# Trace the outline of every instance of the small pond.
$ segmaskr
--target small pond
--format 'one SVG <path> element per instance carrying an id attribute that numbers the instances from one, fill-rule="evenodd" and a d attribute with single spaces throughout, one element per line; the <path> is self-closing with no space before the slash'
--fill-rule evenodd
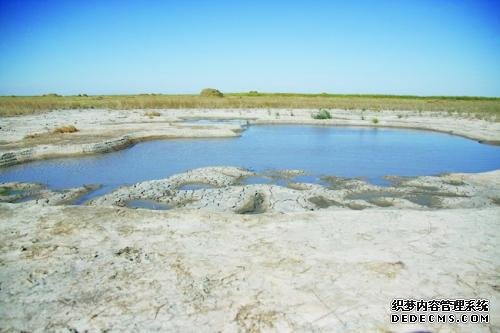
<path id="1" fill-rule="evenodd" d="M 434 175 L 447 172 L 483 172 L 500 168 L 500 147 L 483 144 L 461 137 L 436 132 L 400 129 L 287 125 L 261 125 L 248 127 L 238 138 L 196 139 L 175 139 L 144 142 L 122 151 L 99 155 L 38 161 L 0 169 L 0 182 L 21 181 L 43 183 L 57 189 L 81 186 L 85 184 L 103 184 L 99 190 L 86 196 L 86 200 L 105 193 L 121 185 L 162 178 L 191 169 L 206 166 L 238 166 L 261 172 L 276 169 L 303 169 L 308 175 L 295 177 L 292 181 L 320 182 L 321 175 L 333 175 L 341 177 L 361 177 L 373 183 L 385 185 L 384 175 L 416 176 L 421 175 Z M 260 183 L 258 176 L 247 183 Z M 273 181 L 262 177 L 262 183 Z"/>

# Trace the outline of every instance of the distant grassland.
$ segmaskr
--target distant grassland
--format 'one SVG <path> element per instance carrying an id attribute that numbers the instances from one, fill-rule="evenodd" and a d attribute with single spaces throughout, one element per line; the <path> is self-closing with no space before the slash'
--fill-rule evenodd
<path id="1" fill-rule="evenodd" d="M 0 116 L 12 116 L 61 109 L 87 109 L 91 108 L 104 109 L 152 109 L 175 108 L 301 108 L 319 109 L 321 108 L 332 109 L 365 110 L 436 111 L 452 113 L 457 112 L 467 116 L 498 121 L 500 120 L 500 98 L 431 96 L 431 97 L 386 95 L 359 95 L 317 94 L 267 93 L 249 92 L 251 93 L 232 93 L 226 94 L 222 97 L 202 97 L 198 95 L 174 95 L 154 94 L 89 96 L 85 95 L 73 96 L 61 96 L 54 94 L 39 96 L 0 96 Z"/>

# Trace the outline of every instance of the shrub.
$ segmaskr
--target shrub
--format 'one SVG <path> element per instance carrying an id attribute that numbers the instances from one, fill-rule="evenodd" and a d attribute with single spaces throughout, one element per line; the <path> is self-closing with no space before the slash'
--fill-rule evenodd
<path id="1" fill-rule="evenodd" d="M 373 118 L 372 121 L 373 124 L 378 124 L 379 122 L 380 121 L 376 118 Z"/>
<path id="2" fill-rule="evenodd" d="M 71 125 L 66 125 L 68 126 L 57 127 L 59 128 L 54 129 L 53 133 L 57 133 L 55 134 L 62 133 L 73 133 L 78 131 L 78 130 L 75 126 Z"/>
<path id="3" fill-rule="evenodd" d="M 325 109 L 320 109 L 317 113 L 313 113 L 312 116 L 313 119 L 331 119 L 332 117 L 329 111 Z"/>
<path id="4" fill-rule="evenodd" d="M 61 95 L 54 93 L 51 93 L 47 94 L 41 96 L 43 97 L 62 97 Z"/>
<path id="5" fill-rule="evenodd" d="M 223 93 L 216 89 L 210 88 L 206 88 L 201 91 L 200 96 L 205 97 L 222 97 L 224 96 Z"/>

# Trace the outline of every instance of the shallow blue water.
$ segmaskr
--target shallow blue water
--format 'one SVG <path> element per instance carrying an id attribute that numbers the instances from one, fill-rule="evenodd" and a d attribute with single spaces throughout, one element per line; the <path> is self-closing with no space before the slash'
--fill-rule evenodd
<path id="1" fill-rule="evenodd" d="M 66 188 L 89 184 L 103 184 L 102 188 L 88 198 L 105 193 L 118 186 L 153 179 L 157 179 L 198 167 L 223 165 L 244 167 L 257 171 L 272 169 L 303 169 L 310 175 L 302 178 L 318 182 L 321 175 L 332 175 L 346 177 L 363 177 L 376 184 L 383 184 L 382 175 L 414 176 L 439 174 L 446 172 L 482 172 L 500 168 L 500 147 L 482 144 L 465 138 L 435 132 L 399 129 L 312 126 L 267 125 L 263 126 L 251 126 L 238 138 L 208 139 L 176 139 L 144 142 L 122 151 L 101 155 L 41 161 L 0 169 L 0 182 L 15 181 L 40 182 L 48 185 L 52 188 Z"/>

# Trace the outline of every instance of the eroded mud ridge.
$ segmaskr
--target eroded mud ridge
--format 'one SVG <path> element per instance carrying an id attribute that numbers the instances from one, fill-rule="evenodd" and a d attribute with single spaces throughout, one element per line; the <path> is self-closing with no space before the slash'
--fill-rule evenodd
<path id="1" fill-rule="evenodd" d="M 76 200 L 86 194 L 99 188 L 99 185 L 90 185 L 64 190 L 54 190 L 48 189 L 45 185 L 33 183 L 27 183 L 13 182 L 11 183 L 0 183 L 0 202 L 15 203 L 20 203 L 25 202 L 38 205 L 59 205 L 72 204 L 76 202 Z"/>
<path id="2" fill-rule="evenodd" d="M 168 209 L 183 208 L 243 214 L 257 214 L 267 212 L 290 212 L 311 211 L 325 209 L 343 209 L 356 210 L 382 208 L 434 209 L 439 208 L 479 208 L 499 205 L 500 197 L 500 171 L 477 174 L 453 174 L 412 178 L 388 177 L 393 185 L 388 187 L 376 186 L 358 179 L 339 178 L 331 176 L 322 178 L 323 184 L 317 184 L 294 182 L 294 177 L 303 173 L 299 170 L 280 170 L 258 174 L 244 169 L 233 167 L 206 167 L 192 170 L 163 179 L 148 181 L 122 187 L 110 193 L 85 203 L 92 206 L 123 206 L 156 209 Z M 48 190 L 42 184 L 10 183 L 1 186 L 0 200 L 6 202 L 30 201 L 34 204 L 51 205 L 70 204 L 75 203 L 78 198 L 96 188 L 96 186 L 88 186 L 62 191 Z M 279 184 L 245 184 L 246 179 L 259 176 L 269 178 Z"/>
<path id="3" fill-rule="evenodd" d="M 207 167 L 193 170 L 161 180 L 148 181 L 119 189 L 109 194 L 92 201 L 89 205 L 109 205 L 124 206 L 131 200 L 147 200 L 167 204 L 172 207 L 179 207 L 246 214 L 269 212 L 311 211 L 321 209 L 352 209 L 357 210 L 382 207 L 407 208 L 463 208 L 482 207 L 495 205 L 500 197 L 500 171 L 474 175 L 460 174 L 450 174 L 437 177 L 392 178 L 394 185 L 389 187 L 379 187 L 357 179 L 346 179 L 334 177 L 324 177 L 324 185 L 293 182 L 293 176 L 300 174 L 299 170 L 280 170 L 268 176 L 280 179 L 283 186 L 271 184 L 263 184 L 243 185 L 245 178 L 255 176 L 254 172 L 234 167 Z"/>

